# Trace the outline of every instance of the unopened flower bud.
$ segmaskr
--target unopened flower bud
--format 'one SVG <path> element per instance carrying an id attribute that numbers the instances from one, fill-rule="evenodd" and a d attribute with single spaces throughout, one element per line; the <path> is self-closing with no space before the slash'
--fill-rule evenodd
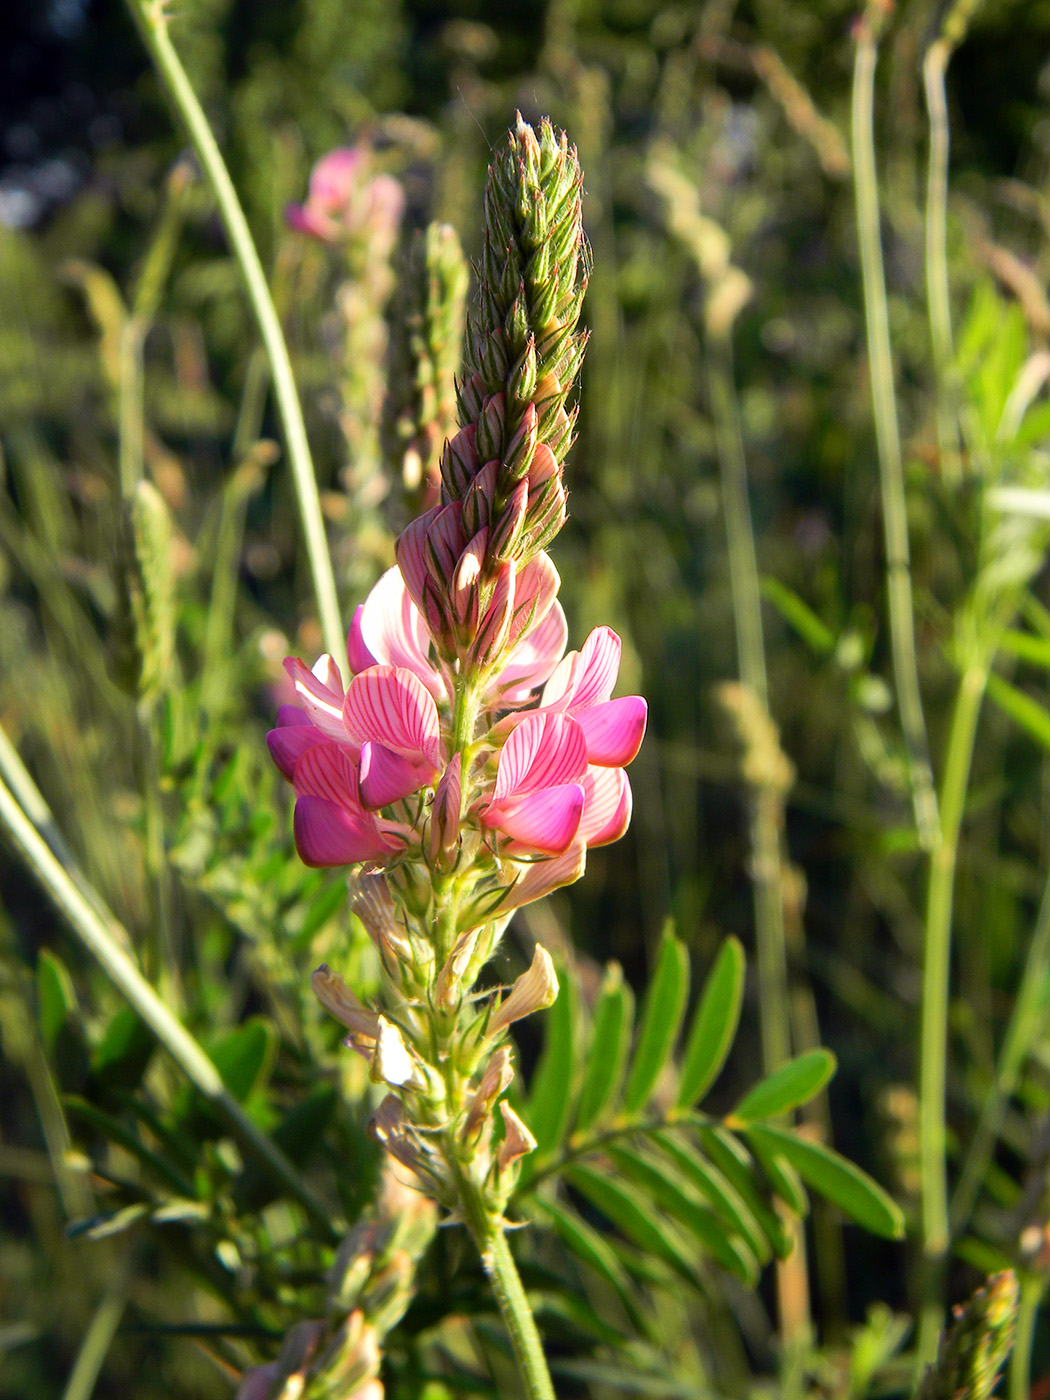
<path id="1" fill-rule="evenodd" d="M 527 329 L 525 350 L 511 370 L 508 379 L 508 387 L 511 395 L 518 403 L 523 405 L 531 400 L 537 378 L 537 362 L 535 338 Z"/>
<path id="2" fill-rule="evenodd" d="M 501 486 L 504 492 L 509 489 L 509 485 L 521 479 L 527 474 L 531 477 L 531 470 L 534 457 L 537 450 L 537 418 L 535 406 L 530 402 L 526 408 L 519 424 L 506 448 L 500 474 Z M 555 460 L 555 471 L 558 466 Z"/>
<path id="3" fill-rule="evenodd" d="M 384 1017 L 379 1015 L 375 1047 L 372 1057 L 370 1077 L 374 1083 L 386 1083 L 392 1087 L 421 1088 L 424 1083 L 415 1058 L 407 1047 L 399 1029 Z"/>
<path id="4" fill-rule="evenodd" d="M 488 1115 L 495 1101 L 509 1086 L 513 1079 L 514 1073 L 509 1046 L 503 1045 L 497 1049 L 488 1062 L 477 1090 L 470 1101 L 463 1131 L 464 1139 L 469 1142 L 475 1135 Z"/>
<path id="5" fill-rule="evenodd" d="M 538 943 L 529 969 L 516 980 L 512 989 L 491 1018 L 486 1032 L 492 1036 L 515 1021 L 552 1005 L 557 996 L 558 984 L 555 969 L 550 954 Z"/>
<path id="6" fill-rule="evenodd" d="M 447 443 L 442 462 L 442 476 L 446 489 L 453 499 L 462 498 L 479 469 L 480 463 L 475 446 L 475 431 L 472 423 L 459 432 Z"/>
<path id="7" fill-rule="evenodd" d="M 415 1170 L 419 1164 L 419 1152 L 408 1127 L 403 1105 L 395 1095 L 391 1094 L 386 1096 L 373 1116 L 369 1125 L 369 1133 L 401 1164 Z"/>
<path id="8" fill-rule="evenodd" d="M 515 558 L 525 524 L 529 493 L 527 478 L 518 482 L 490 531 L 488 545 L 488 554 L 491 562 L 505 563 Z"/>
<path id="9" fill-rule="evenodd" d="M 327 964 L 322 964 L 311 976 L 311 985 L 315 995 L 326 1011 L 340 1021 L 350 1030 L 352 1039 L 355 1043 L 361 1041 L 372 1044 L 379 1033 L 380 1017 L 374 1012 L 368 1010 L 341 977 L 330 969 Z"/>
<path id="10" fill-rule="evenodd" d="M 438 784 L 432 806 L 429 846 L 429 855 L 432 866 L 443 864 L 449 868 L 454 862 L 454 856 L 458 843 L 462 801 L 461 756 L 458 752 L 446 768 Z"/>
<path id="11" fill-rule="evenodd" d="M 478 471 L 462 498 L 462 512 L 463 528 L 470 536 L 491 524 L 493 504 L 496 496 L 496 484 L 501 465 L 498 459 L 492 459 Z"/>
<path id="12" fill-rule="evenodd" d="M 459 935 L 445 964 L 438 975 L 435 992 L 437 1004 L 444 1009 L 452 1005 L 464 974 L 469 966 L 478 939 L 479 929 L 475 928 L 464 931 Z"/>
<path id="13" fill-rule="evenodd" d="M 498 1153 L 498 1163 L 500 1170 L 504 1170 L 515 1161 L 537 1149 L 537 1141 L 528 1128 L 506 1101 L 501 1101 L 499 1105 L 505 1127 L 505 1136 Z"/>
<path id="14" fill-rule="evenodd" d="M 483 461 L 502 456 L 506 411 L 505 395 L 499 392 L 488 399 L 477 421 L 475 443 L 478 454 Z"/>

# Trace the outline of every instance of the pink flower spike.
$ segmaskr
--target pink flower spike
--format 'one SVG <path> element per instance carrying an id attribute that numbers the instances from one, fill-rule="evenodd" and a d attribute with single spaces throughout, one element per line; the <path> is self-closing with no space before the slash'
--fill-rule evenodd
<path id="1" fill-rule="evenodd" d="M 346 865 L 381 859 L 397 848 L 398 842 L 384 835 L 370 816 L 356 814 L 345 807 L 319 797 L 303 796 L 296 801 L 293 826 L 296 848 L 305 865 L 316 868 Z"/>
<path id="2" fill-rule="evenodd" d="M 579 837 L 585 840 L 588 847 L 596 847 L 612 843 L 624 835 L 628 827 L 632 811 L 632 794 L 626 774 L 619 768 L 590 767 L 584 780 L 585 806 L 578 833 Z"/>
<path id="3" fill-rule="evenodd" d="M 585 733 L 589 763 L 613 768 L 622 767 L 631 762 L 639 751 L 645 732 L 647 717 L 647 703 L 642 697 L 632 696 L 603 702 L 586 708 L 573 708 L 571 713 Z"/>
<path id="4" fill-rule="evenodd" d="M 578 831 L 584 807 L 584 789 L 579 783 L 570 783 L 508 797 L 492 804 L 480 813 L 483 824 L 502 831 L 509 839 L 507 852 L 536 852 L 559 855 L 571 845 Z"/>
<path id="5" fill-rule="evenodd" d="M 311 671 L 299 658 L 287 658 L 284 664 L 303 708 L 312 722 L 328 737 L 342 743 L 351 743 L 343 722 L 343 690 L 340 675 L 333 659 L 327 654 L 321 656 Z"/>
<path id="6" fill-rule="evenodd" d="M 494 805 L 513 795 L 581 781 L 587 768 L 586 744 L 582 730 L 572 717 L 552 712 L 527 714 L 509 736 L 501 752 L 493 794 Z"/>
<path id="7" fill-rule="evenodd" d="M 392 751 L 380 743 L 365 741 L 361 748 L 359 790 L 363 806 L 368 809 L 377 810 L 414 793 L 432 777 L 433 771 L 429 765 L 421 764 Z"/>
<path id="8" fill-rule="evenodd" d="M 433 776 L 439 767 L 440 727 L 437 709 L 432 695 L 411 670 L 393 666 L 376 666 L 354 677 L 347 690 L 343 708 L 345 726 L 349 734 L 360 741 L 376 741 L 404 757 L 428 763 Z"/>

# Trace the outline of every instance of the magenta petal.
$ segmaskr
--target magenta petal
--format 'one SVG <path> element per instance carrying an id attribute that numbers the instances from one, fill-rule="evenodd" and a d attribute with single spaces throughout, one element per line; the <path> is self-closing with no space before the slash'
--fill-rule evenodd
<path id="1" fill-rule="evenodd" d="M 510 661 L 500 674 L 493 689 L 497 691 L 500 703 L 513 704 L 523 703 L 534 689 L 544 683 L 555 669 L 564 651 L 567 638 L 567 625 L 561 605 L 556 602 L 545 618 L 525 636 L 514 649 Z"/>
<path id="2" fill-rule="evenodd" d="M 407 591 L 419 610 L 423 611 L 424 586 L 427 576 L 425 557 L 427 532 L 442 507 L 435 507 L 412 521 L 401 534 L 396 543 L 396 557 Z"/>
<path id="3" fill-rule="evenodd" d="M 296 802 L 293 825 L 295 843 L 301 859 L 307 866 L 318 867 L 338 866 L 379 859 L 396 847 L 396 843 L 383 836 L 372 816 L 351 812 L 341 806 L 318 797 L 303 796 Z"/>
<path id="4" fill-rule="evenodd" d="M 361 741 L 376 741 L 407 757 L 426 759 L 436 770 L 440 735 L 439 717 L 433 697 L 415 674 L 408 669 L 390 666 L 376 666 L 353 678 L 346 694 L 343 713 L 347 731 Z"/>
<path id="5" fill-rule="evenodd" d="M 571 845 L 579 827 L 584 807 L 584 789 L 578 782 L 512 796 L 493 804 L 479 815 L 484 823 L 501 831 L 511 840 L 510 851 L 529 851 L 558 855 Z"/>
<path id="6" fill-rule="evenodd" d="M 371 666 L 378 664 L 378 660 L 371 652 L 363 639 L 362 630 L 362 618 L 365 605 L 358 605 L 353 616 L 347 639 L 347 657 L 351 674 L 355 675 Z"/>
<path id="7" fill-rule="evenodd" d="M 589 634 L 580 653 L 581 667 L 577 678 L 576 691 L 571 702 L 573 708 L 593 705 L 609 700 L 618 674 L 621 654 L 621 640 L 611 628 L 603 626 L 595 629 Z"/>
<path id="8" fill-rule="evenodd" d="M 521 793 L 581 781 L 587 765 L 585 737 L 578 724 L 568 716 L 553 712 L 536 713 L 525 716 L 508 737 L 501 752 L 493 794 L 494 802 Z"/>
<path id="9" fill-rule="evenodd" d="M 442 677 L 429 661 L 430 638 L 423 618 L 406 587 L 400 568 L 394 567 L 387 571 L 374 586 L 355 618 L 360 618 L 360 640 L 371 656 L 370 664 L 401 666 L 413 671 L 437 699 L 443 697 L 445 689 Z M 355 666 L 355 672 L 366 668 Z"/>
<path id="10" fill-rule="evenodd" d="M 455 501 L 438 508 L 427 531 L 424 555 L 424 563 L 428 574 L 439 588 L 448 589 L 460 557 L 466 545 L 462 525 L 462 503 Z"/>
<path id="11" fill-rule="evenodd" d="M 584 780 L 585 806 L 579 829 L 579 835 L 589 847 L 601 846 L 617 840 L 627 831 L 632 811 L 632 794 L 626 775 L 621 768 L 590 767 Z"/>
<path id="12" fill-rule="evenodd" d="M 316 746 L 330 743 L 321 731 L 312 724 L 307 717 L 303 715 L 303 723 L 288 723 L 271 730 L 267 735 L 267 744 L 273 761 L 285 778 L 292 780 L 296 762 L 306 750 Z M 293 709 L 298 715 L 303 713 L 296 707 L 282 707 L 282 709 Z"/>
<path id="13" fill-rule="evenodd" d="M 432 768 L 420 764 L 392 751 L 381 744 L 366 741 L 361 748 L 359 791 L 363 807 L 376 810 L 402 799 L 417 791 L 433 774 Z"/>
<path id="14" fill-rule="evenodd" d="M 350 743 L 342 718 L 343 700 L 342 686 L 338 671 L 330 656 L 325 655 L 320 658 L 312 671 L 299 658 L 286 658 L 285 668 L 295 687 L 300 703 L 312 722 L 327 736 L 339 742 Z"/>
<path id="15" fill-rule="evenodd" d="M 645 733 L 647 714 L 647 703 L 642 697 L 632 696 L 603 702 L 588 708 L 572 709 L 573 717 L 583 730 L 585 736 L 589 763 L 612 767 L 623 767 L 636 756 Z"/>
<path id="16" fill-rule="evenodd" d="M 362 811 L 358 788 L 358 768 L 346 749 L 329 741 L 323 742 L 305 750 L 296 761 L 292 776 L 297 797 L 309 796 L 322 798 L 358 812 Z"/>

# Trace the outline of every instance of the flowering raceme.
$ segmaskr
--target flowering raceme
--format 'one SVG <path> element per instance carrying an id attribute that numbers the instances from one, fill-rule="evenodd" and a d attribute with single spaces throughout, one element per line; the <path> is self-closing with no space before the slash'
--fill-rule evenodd
<path id="1" fill-rule="evenodd" d="M 569 652 L 557 570 L 546 550 L 565 520 L 564 459 L 573 438 L 576 411 L 569 403 L 587 339 L 577 328 L 590 263 L 581 223 L 581 178 L 574 150 L 545 122 L 536 133 L 521 120 L 488 171 L 480 284 L 459 385 L 459 431 L 444 445 L 439 501 L 409 524 L 396 543 L 397 564 L 383 575 L 354 614 L 347 639 L 346 672 L 327 654 L 311 668 L 295 657 L 285 663 L 297 700 L 282 706 L 268 740 L 274 762 L 295 790 L 294 835 L 300 857 L 311 866 L 351 866 L 351 905 L 379 950 L 384 975 L 381 1005 L 367 1007 L 328 965 L 313 974 L 319 1002 L 348 1030 L 347 1044 L 369 1061 L 371 1079 L 387 1091 L 372 1120 L 372 1133 L 420 1189 L 470 1229 L 489 1268 L 522 1157 L 537 1144 L 504 1096 L 514 1077 L 508 1027 L 554 1000 L 558 985 L 552 959 L 541 946 L 511 990 L 480 994 L 473 989 L 514 910 L 581 876 L 588 849 L 620 838 L 631 820 L 631 791 L 625 771 L 643 740 L 647 706 L 640 696 L 613 698 L 622 648 L 614 631 L 598 626 L 579 650 Z M 336 206 L 318 167 L 310 198 L 317 219 L 328 218 Z"/>

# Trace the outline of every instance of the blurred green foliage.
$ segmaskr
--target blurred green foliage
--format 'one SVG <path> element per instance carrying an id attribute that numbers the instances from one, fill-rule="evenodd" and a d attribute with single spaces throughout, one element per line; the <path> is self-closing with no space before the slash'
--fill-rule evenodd
<path id="1" fill-rule="evenodd" d="M 185 0 L 172 28 L 241 193 L 294 352 L 348 616 L 384 563 L 408 508 L 396 476 L 367 505 L 349 500 L 331 327 L 337 268 L 283 222 L 318 155 L 365 136 L 380 167 L 404 181 L 411 226 L 447 219 L 476 255 L 483 168 L 516 106 L 568 129 L 587 175 L 586 226 L 594 250 L 579 438 L 569 460 L 570 524 L 555 548 L 573 645 L 600 622 L 624 637 L 623 688 L 649 697 L 651 732 L 631 773 L 636 815 L 624 843 L 592 855 L 585 882 L 519 917 L 522 940 L 561 946 L 588 1017 L 609 1016 L 610 958 L 640 991 L 656 964 L 669 912 L 696 968 L 708 969 L 729 933 L 753 940 L 741 748 L 715 690 L 738 674 L 704 343 L 705 290 L 694 254 L 675 230 L 666 171 L 694 191 L 752 288 L 734 323 L 735 372 L 762 577 L 772 718 L 796 776 L 782 807 L 792 886 L 791 1035 L 797 1052 L 827 1043 L 841 1064 L 831 1100 L 835 1145 L 885 1183 L 914 1219 L 917 1055 L 923 888 L 892 698 L 877 480 L 848 149 L 852 6 L 842 0 L 663 3 L 652 0 L 523 0 L 513 5 Z M 293 855 L 286 794 L 264 750 L 287 650 L 311 658 L 320 649 L 294 506 L 255 328 L 215 217 L 123 10 L 97 0 L 62 58 L 123 126 L 116 140 L 48 129 L 45 141 L 83 150 L 78 187 L 27 227 L 0 226 L 0 720 L 45 795 L 76 861 L 124 926 L 140 967 L 213 1056 L 229 1089 L 347 1223 L 369 1202 L 376 1171 L 364 1074 L 308 994 L 307 973 L 325 959 L 365 994 L 377 979 L 370 944 L 348 918 L 340 873 L 306 871 Z M 275 1354 L 289 1326 L 323 1312 L 330 1247 L 228 1137 L 5 851 L 0 871 L 0 1397 L 77 1397 L 75 1363 L 103 1366 L 95 1394 L 227 1396 L 241 1368 Z M 937 17 L 934 4 L 901 5 L 883 42 L 876 110 L 889 307 L 904 439 L 920 665 L 935 769 L 940 770 L 955 683 L 954 633 L 980 569 L 982 450 L 1013 483 L 1046 487 L 1045 373 L 1004 440 L 999 426 L 1024 371 L 1050 335 L 1046 5 L 987 0 L 947 74 L 953 135 L 948 257 L 958 342 L 954 386 L 972 476 L 949 489 L 938 442 L 923 281 L 924 114 L 919 64 Z M 564 1395 L 621 1394 L 613 1327 L 637 1341 L 635 1394 L 768 1392 L 858 1396 L 900 1381 L 901 1313 L 917 1302 L 909 1251 L 853 1232 L 846 1257 L 838 1215 L 815 1204 L 807 1276 L 822 1350 L 778 1351 L 772 1285 L 756 1294 L 706 1268 L 694 1293 L 669 1290 L 658 1339 L 615 1287 L 623 1258 L 644 1275 L 638 1250 L 539 1228 L 523 1250 Z M 1015 617 L 981 723 L 957 882 L 949 1095 L 954 1178 L 985 1103 L 1026 959 L 1050 846 L 1047 786 L 1049 619 L 1041 554 L 1020 571 Z M 1020 1263 L 1042 1279 L 1050 1039 L 1040 999 L 953 1264 L 951 1298 L 972 1290 L 975 1272 Z M 387 1393 L 398 1398 L 497 1393 L 509 1363 L 475 1264 L 453 1231 L 441 1231 L 388 1353 Z M 126 501 L 119 463 L 129 344 L 142 369 L 141 453 L 148 485 Z M 758 1076 L 757 989 L 747 983 L 741 1037 L 713 1099 L 725 1111 Z M 615 1219 L 584 1163 L 577 1197 Z M 827 1111 L 814 1102 L 805 1121 L 827 1136 Z M 521 955 L 512 937 L 500 975 L 509 979 Z"/>

